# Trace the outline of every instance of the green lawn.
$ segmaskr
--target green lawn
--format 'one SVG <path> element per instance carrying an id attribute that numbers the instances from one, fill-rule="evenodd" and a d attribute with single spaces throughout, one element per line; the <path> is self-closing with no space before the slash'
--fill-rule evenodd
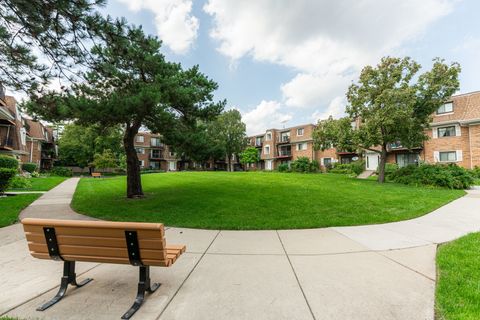
<path id="1" fill-rule="evenodd" d="M 4 197 L 0 197 L 0 227 L 7 226 L 16 222 L 18 218 L 20 211 L 26 207 L 32 202 L 42 195 L 40 194 L 23 194 L 25 195 L 20 195 Z"/>
<path id="2" fill-rule="evenodd" d="M 29 188 L 16 189 L 12 189 L 9 191 L 47 191 L 51 189 L 67 179 L 66 177 L 53 176 L 49 176 L 45 177 L 40 176 L 40 177 L 28 179 L 31 183 L 31 187 Z"/>
<path id="3" fill-rule="evenodd" d="M 437 260 L 438 280 L 436 290 L 436 315 L 439 320 L 476 320 L 480 318 L 480 256 L 479 252 L 480 244 L 480 233 L 474 233 L 463 237 L 450 243 L 440 246 L 437 255 Z"/>
<path id="4" fill-rule="evenodd" d="M 325 174 L 309 174 L 249 172 L 228 173 L 224 172 L 181 172 L 173 173 L 148 174 L 142 176 L 145 198 L 134 200 L 125 198 L 126 178 L 122 177 L 99 179 L 81 179 L 73 200 L 73 208 L 78 212 L 106 220 L 162 222 L 170 226 L 218 229 L 274 229 L 305 228 L 383 223 L 413 218 L 429 212 L 463 195 L 464 191 L 440 189 L 419 188 L 389 183 L 381 185 L 374 181 L 353 179 L 341 175 Z"/>

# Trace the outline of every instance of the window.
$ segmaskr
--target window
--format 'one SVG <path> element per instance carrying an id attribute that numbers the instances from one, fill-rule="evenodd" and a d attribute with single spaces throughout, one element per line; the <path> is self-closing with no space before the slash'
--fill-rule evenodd
<path id="1" fill-rule="evenodd" d="M 160 138 L 151 138 L 151 146 L 158 147 L 162 146 L 161 145 Z"/>
<path id="2" fill-rule="evenodd" d="M 323 161 L 323 165 L 326 166 L 330 166 L 332 162 L 332 159 L 330 158 L 324 158 Z"/>
<path id="3" fill-rule="evenodd" d="M 262 137 L 256 137 L 255 140 L 255 145 L 257 146 L 261 146 L 262 144 Z"/>
<path id="4" fill-rule="evenodd" d="M 266 136 L 265 140 L 268 141 L 272 140 L 272 136 L 271 132 L 267 132 L 266 135 Z"/>
<path id="5" fill-rule="evenodd" d="M 297 131 L 297 136 L 303 136 L 304 132 L 304 128 L 298 128 Z"/>
<path id="6" fill-rule="evenodd" d="M 170 157 L 175 157 L 176 156 L 175 152 L 171 151 L 169 153 Z"/>
<path id="7" fill-rule="evenodd" d="M 161 150 L 154 149 L 152 150 L 151 151 L 151 158 L 156 159 L 162 158 L 161 157 Z"/>
<path id="8" fill-rule="evenodd" d="M 270 153 L 270 145 L 269 147 L 268 145 L 264 147 L 264 154 L 269 155 Z"/>
<path id="9" fill-rule="evenodd" d="M 136 138 L 136 142 L 143 143 L 144 141 L 144 136 L 140 135 L 139 134 Z"/>
<path id="10" fill-rule="evenodd" d="M 418 164 L 419 154 L 417 153 L 404 153 L 402 154 L 397 154 L 396 157 L 396 162 L 399 167 L 404 167 L 408 165 L 416 165 Z"/>
<path id="11" fill-rule="evenodd" d="M 152 161 L 151 163 L 150 161 L 150 168 L 153 169 L 160 169 L 160 162 L 156 161 Z"/>
<path id="12" fill-rule="evenodd" d="M 453 112 L 453 102 L 450 102 L 446 103 L 440 107 L 439 108 L 437 111 L 437 114 L 442 114 L 449 113 Z"/>
<path id="13" fill-rule="evenodd" d="M 145 153 L 145 149 L 143 148 L 135 148 L 137 153 L 140 154 L 144 154 Z"/>
<path id="14" fill-rule="evenodd" d="M 297 151 L 299 151 L 306 150 L 307 148 L 307 143 L 298 143 L 297 146 Z"/>
<path id="15" fill-rule="evenodd" d="M 456 136 L 456 130 L 455 126 L 449 126 L 447 127 L 441 127 L 437 129 L 438 131 L 438 137 L 445 137 Z"/>
<path id="16" fill-rule="evenodd" d="M 281 132 L 280 138 L 280 142 L 289 142 L 290 140 L 290 132 L 283 132 L 282 134 Z"/>
<path id="17" fill-rule="evenodd" d="M 357 125 L 356 121 L 352 121 L 351 123 L 351 127 L 353 130 L 357 129 Z"/>
<path id="18" fill-rule="evenodd" d="M 139 160 L 139 165 L 142 169 L 144 166 L 144 160 Z"/>
<path id="19" fill-rule="evenodd" d="M 457 159 L 457 155 L 456 151 L 450 151 L 446 152 L 439 152 L 439 161 L 442 162 L 455 162 Z"/>

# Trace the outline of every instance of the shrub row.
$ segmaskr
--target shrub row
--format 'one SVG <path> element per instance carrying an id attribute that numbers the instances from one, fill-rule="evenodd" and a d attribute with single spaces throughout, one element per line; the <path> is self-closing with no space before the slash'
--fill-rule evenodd
<path id="1" fill-rule="evenodd" d="M 50 172 L 53 175 L 65 177 L 71 177 L 73 176 L 73 172 L 71 169 L 64 167 L 53 167 Z"/>
<path id="2" fill-rule="evenodd" d="M 357 176 L 365 170 L 365 165 L 364 161 L 355 161 L 348 164 L 335 164 L 330 167 L 327 167 L 327 171 L 331 173 L 344 174 L 353 175 Z"/>
<path id="3" fill-rule="evenodd" d="M 276 169 L 280 172 L 294 172 L 307 173 L 318 172 L 319 168 L 319 163 L 315 160 L 309 161 L 311 160 L 307 157 L 298 157 L 296 160 L 291 162 L 290 166 L 287 164 L 282 164 Z"/>
<path id="4" fill-rule="evenodd" d="M 386 175 L 387 179 L 397 183 L 419 186 L 420 185 L 438 187 L 444 187 L 452 189 L 466 189 L 474 184 L 474 176 L 471 171 L 453 164 L 444 165 L 442 164 L 422 164 L 418 165 L 410 165 L 391 172 Z"/>

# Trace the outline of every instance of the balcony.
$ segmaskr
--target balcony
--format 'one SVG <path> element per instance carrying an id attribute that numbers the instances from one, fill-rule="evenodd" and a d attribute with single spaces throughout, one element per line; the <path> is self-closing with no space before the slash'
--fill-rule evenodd
<path id="1" fill-rule="evenodd" d="M 0 149 L 9 150 L 13 150 L 14 146 L 14 143 L 12 138 L 0 137 Z"/>
<path id="2" fill-rule="evenodd" d="M 263 145 L 263 141 L 256 141 L 255 143 L 255 147 L 259 148 L 260 146 L 260 149 Z"/>
<path id="3" fill-rule="evenodd" d="M 409 149 L 403 146 L 402 146 L 401 142 L 398 141 L 393 143 L 388 144 L 387 149 L 389 151 L 403 150 L 407 150 Z M 422 149 L 422 146 L 416 146 L 418 147 L 414 147 L 411 149 Z"/>
<path id="4" fill-rule="evenodd" d="M 290 137 L 288 136 L 281 136 L 279 140 L 276 142 L 279 144 L 285 144 L 290 143 Z"/>
<path id="5" fill-rule="evenodd" d="M 279 150 L 278 153 L 277 158 L 288 158 L 292 156 L 291 151 L 292 150 L 289 149 L 285 150 Z"/>
<path id="6" fill-rule="evenodd" d="M 152 160 L 160 160 L 164 159 L 163 153 L 150 153 L 149 155 L 149 159 Z"/>
<path id="7" fill-rule="evenodd" d="M 150 145 L 151 147 L 156 148 L 163 148 L 164 146 L 164 144 L 162 143 L 156 143 L 152 142 Z"/>

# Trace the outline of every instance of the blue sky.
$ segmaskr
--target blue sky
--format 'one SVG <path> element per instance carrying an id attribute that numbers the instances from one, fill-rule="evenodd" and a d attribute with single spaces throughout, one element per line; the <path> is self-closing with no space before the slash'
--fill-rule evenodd
<path id="1" fill-rule="evenodd" d="M 462 64 L 461 92 L 480 90 L 480 18 L 480 1 L 470 0 L 369 0 L 319 1 L 301 0 L 294 1 L 280 0 L 110 0 L 104 11 L 113 16 L 124 16 L 131 23 L 142 26 L 149 33 L 154 34 L 164 41 L 163 51 L 169 60 L 180 62 L 186 67 L 199 64 L 202 71 L 218 83 L 217 99 L 227 99 L 229 108 L 235 107 L 241 111 L 249 134 L 259 133 L 268 128 L 311 123 L 331 115 L 338 117 L 343 114 L 345 103 L 344 96 L 349 84 L 357 79 L 359 72 L 364 65 L 377 63 L 383 55 L 410 56 L 428 69 L 433 57 L 439 57 Z"/>

